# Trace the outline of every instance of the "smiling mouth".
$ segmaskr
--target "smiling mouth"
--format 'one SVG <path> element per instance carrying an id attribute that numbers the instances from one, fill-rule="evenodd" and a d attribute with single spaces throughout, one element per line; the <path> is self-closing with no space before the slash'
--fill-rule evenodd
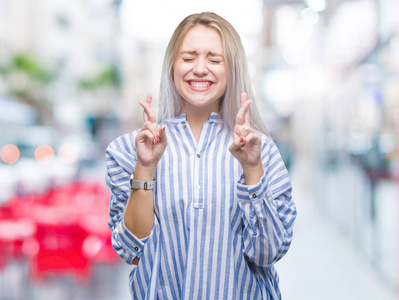
<path id="1" fill-rule="evenodd" d="M 210 87 L 213 83 L 210 81 L 188 81 L 188 83 L 191 87 L 198 88 L 206 88 Z"/>

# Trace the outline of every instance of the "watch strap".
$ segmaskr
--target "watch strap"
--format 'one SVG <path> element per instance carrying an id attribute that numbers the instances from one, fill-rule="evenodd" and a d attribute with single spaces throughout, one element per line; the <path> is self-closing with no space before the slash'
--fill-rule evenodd
<path id="1" fill-rule="evenodd" d="M 155 180 L 151 181 L 143 181 L 135 180 L 134 178 L 134 174 L 132 174 L 130 178 L 130 188 L 131 190 L 135 189 L 139 189 L 150 190 L 154 189 L 155 185 Z"/>

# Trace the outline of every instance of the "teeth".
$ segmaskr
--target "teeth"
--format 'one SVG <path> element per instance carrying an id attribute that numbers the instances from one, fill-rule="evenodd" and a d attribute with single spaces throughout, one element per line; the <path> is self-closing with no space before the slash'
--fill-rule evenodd
<path id="1" fill-rule="evenodd" d="M 207 81 L 208 82 L 202 82 L 190 81 L 189 84 L 194 87 L 201 88 L 205 88 L 211 86 L 211 82 Z"/>

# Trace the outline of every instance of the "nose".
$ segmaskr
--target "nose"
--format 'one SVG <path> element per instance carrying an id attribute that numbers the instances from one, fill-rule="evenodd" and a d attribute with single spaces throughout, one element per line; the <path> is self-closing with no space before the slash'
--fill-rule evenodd
<path id="1" fill-rule="evenodd" d="M 198 58 L 195 63 L 194 70 L 193 68 L 193 73 L 198 76 L 203 76 L 207 75 L 209 71 L 207 65 L 206 60 L 201 58 Z"/>

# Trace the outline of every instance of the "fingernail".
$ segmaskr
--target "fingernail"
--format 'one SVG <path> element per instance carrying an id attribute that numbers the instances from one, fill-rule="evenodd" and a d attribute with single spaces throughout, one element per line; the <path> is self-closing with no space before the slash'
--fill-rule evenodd
<path id="1" fill-rule="evenodd" d="M 241 144 L 242 143 L 244 142 L 244 138 L 242 136 L 240 139 Z"/>
<path id="2" fill-rule="evenodd" d="M 156 138 L 158 142 L 159 141 L 161 140 L 161 139 L 159 135 L 158 134 Z"/>

